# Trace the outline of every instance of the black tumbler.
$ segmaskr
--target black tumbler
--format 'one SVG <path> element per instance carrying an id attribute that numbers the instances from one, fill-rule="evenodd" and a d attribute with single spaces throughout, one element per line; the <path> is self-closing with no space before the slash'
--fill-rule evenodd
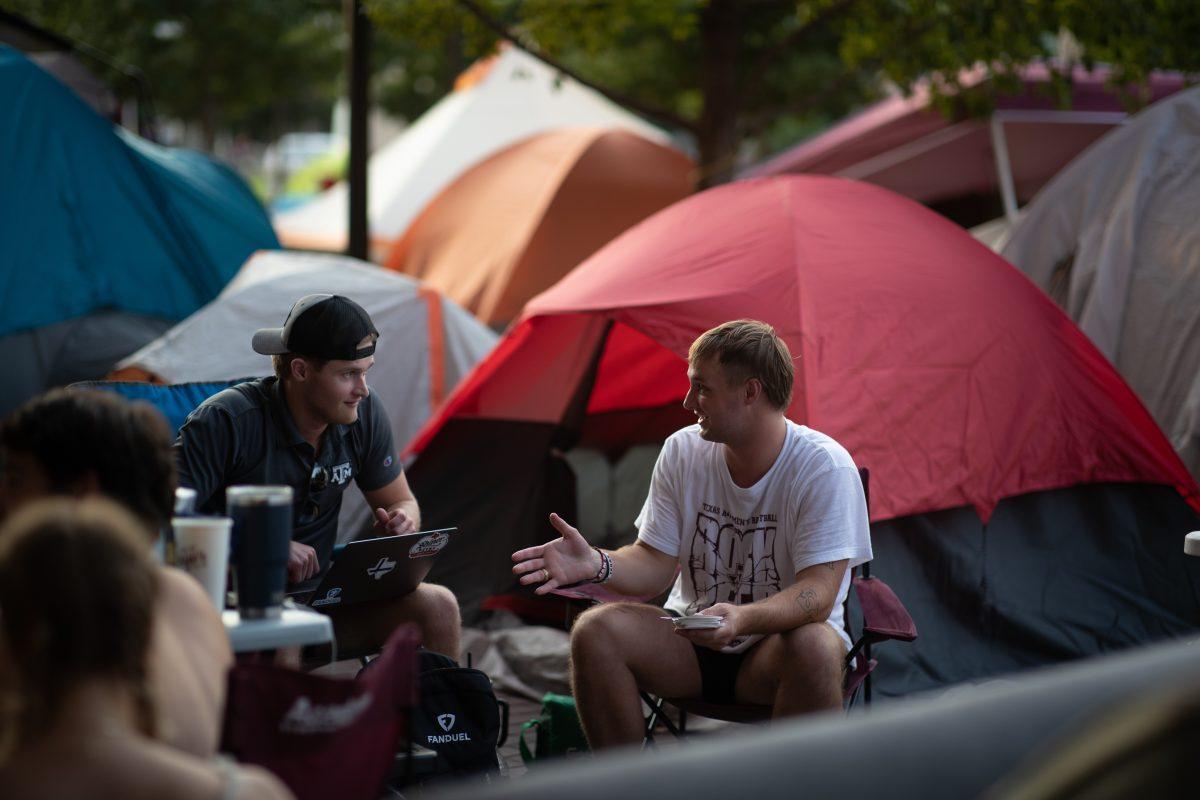
<path id="1" fill-rule="evenodd" d="M 227 514 L 233 521 L 231 542 L 235 569 L 239 614 L 246 619 L 274 618 L 281 615 L 292 530 L 292 489 L 288 486 L 232 486 L 227 489 Z"/>

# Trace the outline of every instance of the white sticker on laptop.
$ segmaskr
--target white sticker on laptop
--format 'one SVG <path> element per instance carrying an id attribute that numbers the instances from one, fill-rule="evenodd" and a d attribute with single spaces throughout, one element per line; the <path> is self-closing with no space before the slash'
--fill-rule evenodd
<path id="1" fill-rule="evenodd" d="M 435 532 L 420 538 L 409 550 L 409 558 L 412 559 L 426 557 L 434 555 L 444 548 L 449 540 L 449 534 L 444 532 Z"/>
<path id="2" fill-rule="evenodd" d="M 342 590 L 341 587 L 333 587 L 328 590 L 325 597 L 312 600 L 310 604 L 313 607 L 318 607 L 337 604 L 342 601 L 341 594 Z"/>

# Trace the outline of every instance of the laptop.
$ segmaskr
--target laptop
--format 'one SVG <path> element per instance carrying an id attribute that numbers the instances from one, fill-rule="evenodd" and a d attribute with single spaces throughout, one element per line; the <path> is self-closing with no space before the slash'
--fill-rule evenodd
<path id="1" fill-rule="evenodd" d="M 458 530 L 452 527 L 401 535 L 351 541 L 335 553 L 332 563 L 314 590 L 292 595 L 295 600 L 318 611 L 349 606 L 374 600 L 398 598 L 412 592 L 428 573 L 437 557 Z"/>

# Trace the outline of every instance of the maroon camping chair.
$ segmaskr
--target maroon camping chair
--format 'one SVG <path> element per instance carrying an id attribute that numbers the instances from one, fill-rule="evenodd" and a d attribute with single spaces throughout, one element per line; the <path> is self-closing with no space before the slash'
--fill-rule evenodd
<path id="1" fill-rule="evenodd" d="M 387 641 L 375 667 L 365 671 L 358 680 L 331 679 L 269 664 L 237 664 L 230 670 L 222 748 L 240 761 L 263 766 L 278 776 L 300 800 L 335 797 L 376 800 L 400 752 L 410 756 L 409 719 L 417 701 L 416 651 L 420 641 L 419 628 L 410 624 L 399 627 Z M 412 757 L 400 758 L 406 765 Z"/>
<path id="2" fill-rule="evenodd" d="M 843 690 L 843 703 L 848 710 L 861 692 L 864 704 L 869 704 L 871 697 L 871 675 L 878 663 L 871 655 L 871 646 L 887 640 L 913 641 L 917 635 L 915 624 L 894 592 L 881 580 L 869 576 L 866 565 L 862 565 L 861 574 L 852 577 L 851 590 L 856 595 L 863 619 L 862 631 L 846 657 L 846 675 Z M 753 704 L 718 704 L 695 698 L 660 698 L 643 691 L 640 696 L 649 709 L 645 722 L 645 739 L 652 743 L 656 728 L 660 724 L 677 738 L 687 734 L 687 716 L 692 715 L 731 722 L 746 723 L 765 721 L 772 716 L 773 706 Z M 666 712 L 667 705 L 677 709 L 679 722 L 675 724 Z"/>

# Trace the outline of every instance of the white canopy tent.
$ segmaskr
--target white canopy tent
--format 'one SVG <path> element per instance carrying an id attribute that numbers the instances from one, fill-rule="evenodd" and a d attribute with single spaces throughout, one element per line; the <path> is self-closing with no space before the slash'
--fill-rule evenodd
<path id="1" fill-rule="evenodd" d="M 249 345 L 255 329 L 280 326 L 296 299 L 311 293 L 336 293 L 352 298 L 367 310 L 380 334 L 375 364 L 367 379 L 384 401 L 398 450 L 403 448 L 436 406 L 493 346 L 498 336 L 463 309 L 409 277 L 347 257 L 263 250 L 250 258 L 220 296 L 117 366 L 144 371 L 168 383 L 217 381 L 272 374 L 270 358 L 254 352 Z M 347 492 L 339 527 L 345 538 L 358 531 L 369 518 L 369 510 L 356 487 Z"/>
<path id="2" fill-rule="evenodd" d="M 666 134 L 581 84 L 565 76 L 518 48 L 506 46 L 495 56 L 478 63 L 460 77 L 455 90 L 437 103 L 408 129 L 371 156 L 368 172 L 368 216 L 372 255 L 377 260 L 405 231 L 413 219 L 439 191 L 471 166 L 504 147 L 532 135 L 563 126 L 588 125 L 626 129 L 663 144 L 669 140 Z M 273 221 L 280 240 L 289 247 L 334 251 L 345 250 L 347 239 L 347 185 L 342 181 L 305 205 L 276 215 Z"/>
<path id="3" fill-rule="evenodd" d="M 1200 478 L 1200 227 L 1196 223 L 1200 189 L 1200 88 L 1193 88 L 1155 104 L 1101 139 L 1078 157 L 1035 197 L 1011 232 L 1001 254 L 1028 275 L 1059 303 L 1116 367 L 1141 398 L 1194 475 Z"/>

